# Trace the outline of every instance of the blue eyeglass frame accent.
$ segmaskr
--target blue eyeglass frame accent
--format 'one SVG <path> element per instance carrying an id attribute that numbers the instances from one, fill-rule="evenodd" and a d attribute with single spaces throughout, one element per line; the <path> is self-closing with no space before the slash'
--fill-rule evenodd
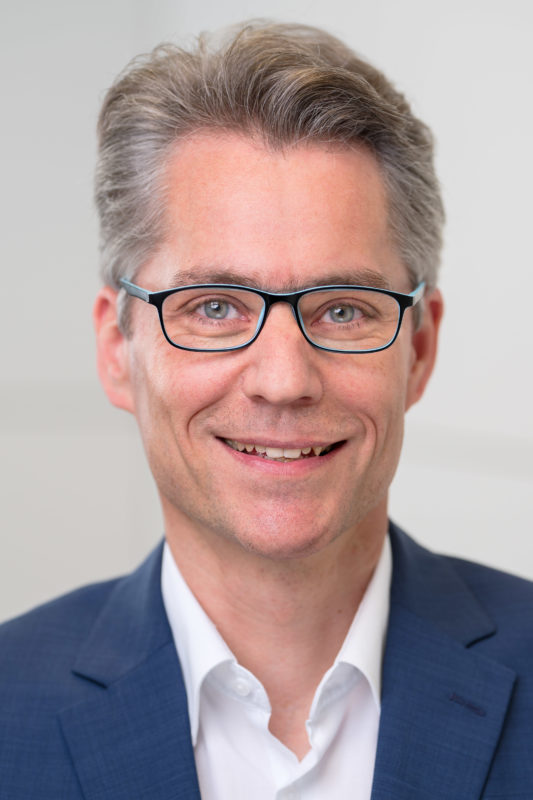
<path id="1" fill-rule="evenodd" d="M 306 341 L 315 348 L 330 352 L 350 354 L 361 354 L 381 351 L 387 349 L 395 342 L 400 330 L 405 310 L 414 306 L 422 299 L 425 289 L 425 281 L 421 281 L 413 291 L 407 294 L 377 287 L 356 285 L 323 285 L 288 293 L 274 293 L 237 284 L 225 284 L 215 283 L 187 285 L 159 291 L 150 291 L 138 286 L 125 278 L 121 278 L 119 282 L 128 295 L 138 298 L 156 307 L 162 331 L 169 344 L 181 350 L 210 353 L 227 352 L 243 349 L 253 343 L 258 337 L 265 323 L 271 306 L 278 302 L 285 302 L 290 305 L 299 328 Z M 209 349 L 189 347 L 177 344 L 169 338 L 165 329 L 162 310 L 164 299 L 177 292 L 191 289 L 240 289 L 259 295 L 263 300 L 264 304 L 262 312 L 259 317 L 255 332 L 249 340 L 241 344 L 230 347 Z M 380 347 L 367 350 L 345 350 L 327 347 L 316 343 L 310 339 L 301 320 L 298 303 L 302 296 L 324 290 L 347 290 L 345 289 L 379 292 L 395 299 L 399 306 L 399 314 L 396 332 L 389 342 Z"/>

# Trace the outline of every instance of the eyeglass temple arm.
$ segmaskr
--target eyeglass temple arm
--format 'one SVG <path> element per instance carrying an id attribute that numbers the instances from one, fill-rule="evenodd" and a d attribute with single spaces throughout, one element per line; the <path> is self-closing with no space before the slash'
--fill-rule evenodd
<path id="1" fill-rule="evenodd" d="M 137 297 L 148 303 L 150 302 L 150 292 L 141 288 L 135 284 L 124 278 L 121 278 L 119 282 L 121 285 L 129 295 Z"/>
<path id="2" fill-rule="evenodd" d="M 425 289 L 426 285 L 424 280 L 408 295 L 412 298 L 412 306 L 416 305 L 422 298 L 424 294 Z"/>

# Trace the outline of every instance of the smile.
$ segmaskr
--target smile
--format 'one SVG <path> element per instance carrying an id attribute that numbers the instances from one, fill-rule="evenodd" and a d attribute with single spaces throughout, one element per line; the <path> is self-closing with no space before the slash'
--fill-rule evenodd
<path id="1" fill-rule="evenodd" d="M 266 459 L 282 462 L 288 462 L 306 458 L 311 458 L 325 455 L 343 442 L 338 442 L 323 446 L 309 446 L 301 448 L 285 448 L 248 443 L 244 443 L 233 440 L 223 439 L 228 446 L 237 451 Z"/>

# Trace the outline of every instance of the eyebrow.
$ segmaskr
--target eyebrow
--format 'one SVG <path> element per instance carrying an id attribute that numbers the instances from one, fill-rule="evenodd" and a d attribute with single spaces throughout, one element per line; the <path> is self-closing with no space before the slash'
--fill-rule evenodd
<path id="1" fill-rule="evenodd" d="M 172 278 L 172 288 L 197 284 L 223 284 L 240 285 L 252 288 L 281 293 L 297 291 L 317 286 L 338 285 L 348 285 L 367 286 L 391 290 L 392 288 L 390 281 L 377 271 L 365 268 L 322 273 L 315 277 L 311 283 L 303 283 L 292 280 L 286 282 L 281 286 L 269 289 L 253 275 L 238 273 L 230 269 L 205 267 L 196 267 L 191 269 L 177 271 Z"/>

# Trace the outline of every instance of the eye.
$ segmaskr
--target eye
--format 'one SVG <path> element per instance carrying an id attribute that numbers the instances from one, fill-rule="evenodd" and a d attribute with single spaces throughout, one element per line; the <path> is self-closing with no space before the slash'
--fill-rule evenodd
<path id="1" fill-rule="evenodd" d="M 347 323 L 351 322 L 355 319 L 360 319 L 363 315 L 361 310 L 350 304 L 341 304 L 339 303 L 329 308 L 324 315 L 325 321 L 336 323 Z"/>
<path id="2" fill-rule="evenodd" d="M 235 307 L 230 303 L 224 300 L 215 298 L 204 302 L 197 307 L 196 312 L 210 319 L 217 320 L 235 319 L 239 316 Z"/>

